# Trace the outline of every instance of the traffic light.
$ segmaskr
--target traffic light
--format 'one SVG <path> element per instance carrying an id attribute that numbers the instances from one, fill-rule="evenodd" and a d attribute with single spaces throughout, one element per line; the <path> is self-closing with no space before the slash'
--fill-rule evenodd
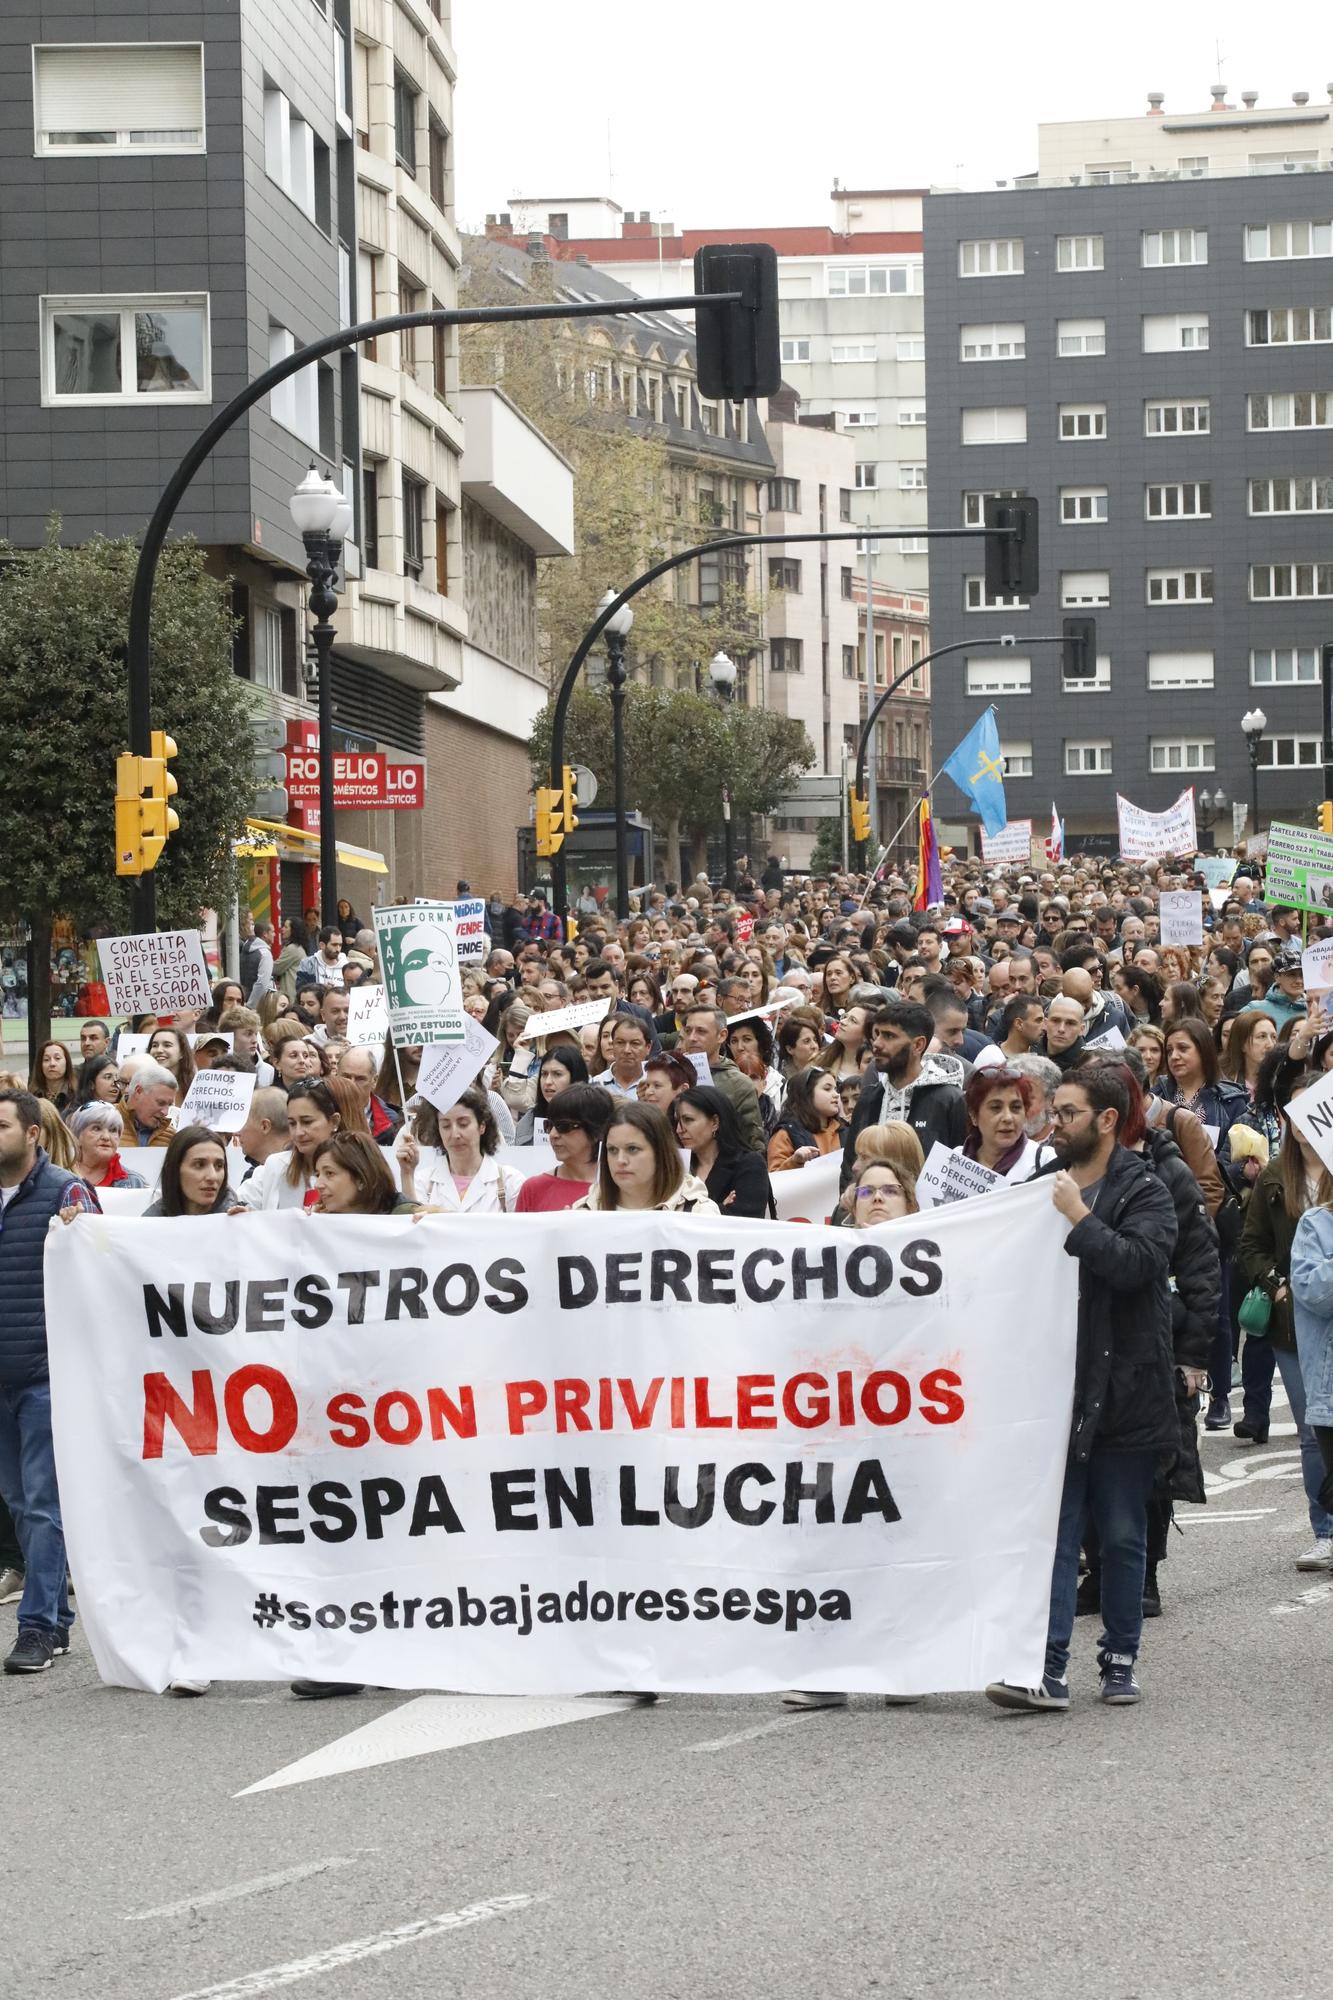
<path id="1" fill-rule="evenodd" d="M 168 802 L 178 791 L 177 781 L 167 766 L 177 754 L 177 743 L 163 730 L 151 732 L 151 755 L 143 758 L 127 752 L 117 757 L 115 815 L 116 873 L 122 876 L 138 876 L 153 871 L 169 836 L 179 828 L 179 817 Z"/>
<path id="2" fill-rule="evenodd" d="M 1038 545 L 1038 500 L 1033 496 L 1002 499 L 987 495 L 984 502 L 985 552 L 985 594 L 988 599 L 1017 597 L 1027 602 L 1037 595 L 1039 580 Z M 993 531 L 1006 529 L 1014 532 L 1001 534 Z"/>
<path id="3" fill-rule="evenodd" d="M 1063 639 L 1063 678 L 1067 681 L 1088 681 L 1096 678 L 1096 620 L 1086 616 L 1065 617 L 1062 623 Z"/>
<path id="4" fill-rule="evenodd" d="M 1323 801 L 1318 808 L 1320 831 L 1326 834 L 1333 834 L 1333 801 Z"/>
<path id="5" fill-rule="evenodd" d="M 566 836 L 573 833 L 579 824 L 576 811 L 577 801 L 576 793 L 577 785 L 576 773 L 573 767 L 566 765 L 562 768 L 562 788 L 560 809 L 562 817 L 562 833 Z"/>
<path id="6" fill-rule="evenodd" d="M 777 264 L 776 251 L 769 243 L 705 245 L 694 254 L 694 276 L 696 293 L 740 292 L 741 302 L 696 311 L 697 376 L 699 392 L 705 398 L 741 402 L 775 393 L 781 382 Z"/>
<path id="7" fill-rule="evenodd" d="M 850 788 L 849 793 L 852 838 L 859 843 L 869 842 L 870 837 L 870 816 L 869 799 L 860 795 L 855 788 Z"/>

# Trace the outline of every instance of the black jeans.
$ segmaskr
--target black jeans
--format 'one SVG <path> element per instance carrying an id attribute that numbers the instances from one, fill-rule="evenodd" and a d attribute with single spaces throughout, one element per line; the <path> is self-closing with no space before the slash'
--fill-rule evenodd
<path id="1" fill-rule="evenodd" d="M 0 1571 L 11 1569 L 22 1572 L 24 1568 L 24 1561 L 19 1546 L 14 1522 L 4 1501 L 0 1498 Z"/>

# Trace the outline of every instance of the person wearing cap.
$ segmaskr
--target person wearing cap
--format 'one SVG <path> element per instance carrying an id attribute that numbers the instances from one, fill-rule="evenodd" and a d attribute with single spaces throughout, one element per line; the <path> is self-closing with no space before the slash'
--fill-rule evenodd
<path id="1" fill-rule="evenodd" d="M 1253 1011 L 1264 1012 L 1273 1019 L 1280 1031 L 1287 1024 L 1303 1018 L 1307 1011 L 1304 993 L 1301 948 L 1295 944 L 1285 944 L 1278 952 L 1273 963 L 1273 982 L 1264 998 L 1254 1004 Z"/>
<path id="2" fill-rule="evenodd" d="M 946 952 L 949 958 L 970 956 L 973 944 L 973 933 L 971 924 L 963 917 L 956 916 L 949 919 L 944 926 L 942 934 L 945 942 Z"/>

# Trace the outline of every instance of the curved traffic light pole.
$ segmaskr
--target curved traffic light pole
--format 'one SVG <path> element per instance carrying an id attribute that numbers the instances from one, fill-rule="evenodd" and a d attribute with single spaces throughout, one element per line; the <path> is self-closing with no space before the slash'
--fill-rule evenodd
<path id="1" fill-rule="evenodd" d="M 618 610 L 657 578 L 706 554 L 728 549 L 788 543 L 829 543 L 849 540 L 884 539 L 911 534 L 923 538 L 946 539 L 978 538 L 990 534 L 1010 538 L 1016 532 L 1009 528 L 968 527 L 952 529 L 888 528 L 859 526 L 847 529 L 764 534 L 725 534 L 666 557 L 635 579 L 602 607 L 579 643 L 566 668 L 559 687 L 552 716 L 548 784 L 553 791 L 562 790 L 565 761 L 564 741 L 568 708 L 579 673 L 601 633 Z M 567 879 L 563 846 L 551 857 L 552 895 L 555 912 L 564 922 L 568 916 Z M 917 662 L 914 671 L 935 655 L 927 655 L 925 661 Z M 623 844 L 623 830 L 618 823 L 618 838 Z M 627 909 L 617 913 L 626 918 Z"/>
<path id="2" fill-rule="evenodd" d="M 1011 642 L 1008 634 L 993 638 L 977 637 L 936 648 L 905 668 L 877 698 L 864 723 L 858 743 L 853 790 L 858 797 L 864 797 L 867 753 L 877 719 L 890 698 L 906 681 L 936 660 L 960 651 L 971 651 L 981 646 L 995 646 L 1007 649 Z M 1051 643 L 1066 646 L 1067 634 L 1057 635 L 1023 635 L 1023 646 Z"/>
<path id="3" fill-rule="evenodd" d="M 150 627 L 152 598 L 160 556 L 176 511 L 198 471 L 233 424 L 281 382 L 324 357 L 383 335 L 417 328 L 604 317 L 656 309 L 685 310 L 743 302 L 740 292 L 690 294 L 646 301 L 640 298 L 583 303 L 447 310 L 433 309 L 365 321 L 312 341 L 259 375 L 225 405 L 192 443 L 163 490 L 143 538 L 132 589 L 127 646 L 129 749 L 145 758 L 151 751 L 151 668 Z M 136 879 L 132 895 L 131 929 L 138 933 L 156 928 L 155 880 L 151 872 Z M 331 800 L 321 799 L 322 811 L 331 812 Z"/>

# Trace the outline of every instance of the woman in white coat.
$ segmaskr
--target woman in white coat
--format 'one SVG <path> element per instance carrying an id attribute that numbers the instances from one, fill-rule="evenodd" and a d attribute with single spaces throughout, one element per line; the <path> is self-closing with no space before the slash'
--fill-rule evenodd
<path id="1" fill-rule="evenodd" d="M 472 1085 L 447 1112 L 437 1113 L 428 1104 L 419 1104 L 413 1116 L 413 1129 L 402 1128 L 393 1148 L 401 1167 L 402 1195 L 430 1210 L 461 1214 L 515 1212 L 524 1175 L 494 1158 L 500 1140 L 496 1116 L 486 1092 Z M 439 1153 L 426 1174 L 418 1180 L 422 1146 L 438 1146 Z"/>
<path id="2" fill-rule="evenodd" d="M 314 1179 L 314 1156 L 318 1148 L 342 1127 L 342 1114 L 333 1092 L 322 1078 L 308 1078 L 295 1083 L 287 1094 L 289 1148 L 268 1157 L 242 1184 L 232 1211 L 250 1212 L 311 1208 L 319 1195 Z"/>

